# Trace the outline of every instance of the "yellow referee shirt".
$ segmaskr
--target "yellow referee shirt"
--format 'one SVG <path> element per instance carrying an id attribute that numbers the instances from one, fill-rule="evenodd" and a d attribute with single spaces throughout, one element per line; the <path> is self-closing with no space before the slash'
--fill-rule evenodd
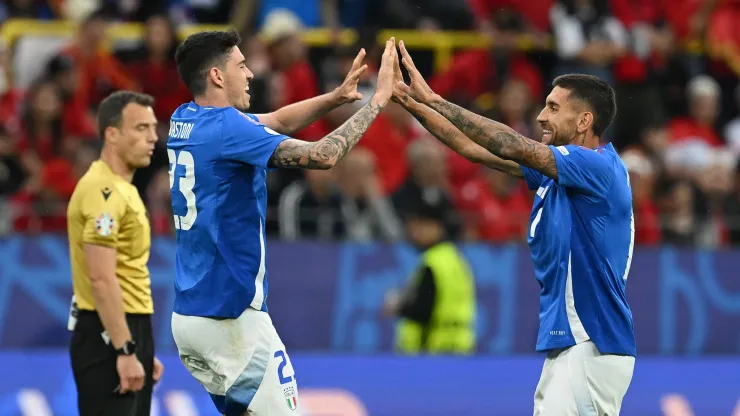
<path id="1" fill-rule="evenodd" d="M 67 218 L 73 286 L 77 304 L 80 310 L 95 310 L 95 303 L 92 292 L 83 245 L 90 244 L 114 248 L 117 252 L 117 261 L 116 272 L 122 291 L 125 313 L 153 314 L 150 277 L 147 265 L 151 246 L 150 225 L 145 207 L 135 186 L 113 172 L 105 162 L 99 160 L 94 162 L 77 184 L 68 206 Z"/>

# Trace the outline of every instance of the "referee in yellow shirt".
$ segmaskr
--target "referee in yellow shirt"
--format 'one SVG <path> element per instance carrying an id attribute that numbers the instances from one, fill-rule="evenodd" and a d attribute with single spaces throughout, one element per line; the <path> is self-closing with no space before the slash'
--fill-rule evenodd
<path id="1" fill-rule="evenodd" d="M 149 165 L 156 140 L 156 119 L 153 112 L 153 97 L 125 90 L 111 94 L 99 105 L 98 124 L 103 144 L 100 159 L 94 162 L 77 184 L 68 206 L 67 218 L 74 296 L 69 326 L 73 333 L 70 348 L 71 362 L 78 393 L 78 409 L 81 416 L 95 415 L 116 416 L 150 416 L 152 386 L 162 376 L 163 366 L 155 357 L 151 320 L 153 309 L 149 272 L 147 266 L 150 249 L 150 226 L 146 209 L 135 186 L 131 183 L 135 170 Z"/>

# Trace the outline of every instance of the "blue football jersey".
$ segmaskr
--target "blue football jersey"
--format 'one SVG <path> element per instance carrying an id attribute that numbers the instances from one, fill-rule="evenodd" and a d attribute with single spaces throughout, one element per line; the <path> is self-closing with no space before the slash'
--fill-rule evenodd
<path id="1" fill-rule="evenodd" d="M 540 285 L 540 325 L 536 348 L 539 352 L 571 346 L 590 339 L 602 353 L 636 355 L 632 315 L 626 297 L 626 286 L 634 245 L 634 218 L 632 210 L 632 197 L 627 170 L 611 144 L 594 150 L 574 145 L 550 147 L 554 153 L 558 174 L 557 181 L 532 169 L 521 167 L 530 190 L 537 190 L 530 220 L 528 235 L 536 278 Z"/>
<path id="2" fill-rule="evenodd" d="M 267 163 L 279 143 L 288 138 L 259 123 L 255 116 L 243 113 L 232 107 L 221 108 L 201 107 L 192 102 L 181 106 L 174 112 L 170 122 L 168 149 L 171 196 L 176 232 L 176 267 L 174 312 L 184 315 L 235 318 L 248 308 L 267 311 L 266 301 L 268 293 L 265 238 L 266 184 Z"/>

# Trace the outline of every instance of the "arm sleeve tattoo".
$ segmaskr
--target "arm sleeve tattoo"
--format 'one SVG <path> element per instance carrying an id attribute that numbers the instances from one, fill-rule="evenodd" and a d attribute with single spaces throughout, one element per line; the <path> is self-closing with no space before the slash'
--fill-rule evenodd
<path id="1" fill-rule="evenodd" d="M 371 101 L 364 106 L 347 121 L 327 136 L 316 142 L 307 142 L 295 139 L 288 139 L 279 144 L 267 164 L 272 167 L 281 167 L 315 169 L 330 169 L 355 146 L 375 119 L 383 107 L 376 104 Z"/>
<path id="2" fill-rule="evenodd" d="M 481 164 L 492 169 L 495 169 L 514 176 L 522 177 L 522 172 L 519 165 L 513 161 L 505 160 L 487 151 L 464 134 L 443 116 L 431 108 L 416 102 L 409 98 L 403 104 L 407 111 L 419 121 L 423 127 L 436 137 L 442 143 L 454 151 L 472 162 Z"/>
<path id="3" fill-rule="evenodd" d="M 447 101 L 442 100 L 429 105 L 440 113 L 467 136 L 491 153 L 501 158 L 512 161 L 536 170 L 547 176 L 557 179 L 557 168 L 555 158 L 550 147 L 521 135 L 511 128 L 502 124 L 473 113 Z"/>

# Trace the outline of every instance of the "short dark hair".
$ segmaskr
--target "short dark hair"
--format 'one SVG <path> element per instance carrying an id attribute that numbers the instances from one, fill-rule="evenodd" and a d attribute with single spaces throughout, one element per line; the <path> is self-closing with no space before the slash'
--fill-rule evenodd
<path id="1" fill-rule="evenodd" d="M 594 135 L 601 137 L 614 120 L 617 110 L 615 92 L 610 85 L 595 76 L 582 74 L 567 74 L 556 77 L 552 83 L 553 87 L 560 87 L 570 91 L 570 97 L 583 101 L 590 109 L 593 112 L 594 118 L 592 127 Z"/>
<path id="2" fill-rule="evenodd" d="M 228 59 L 234 46 L 238 46 L 242 40 L 237 30 L 232 29 L 227 31 L 205 31 L 188 36 L 176 49 L 175 57 L 178 73 L 185 84 L 193 95 L 202 95 L 206 89 L 206 81 L 208 70 L 214 66 L 223 66 Z"/>
<path id="3" fill-rule="evenodd" d="M 122 119 L 122 112 L 127 105 L 132 103 L 147 107 L 153 107 L 154 103 L 154 98 L 149 95 L 131 91 L 122 90 L 112 93 L 101 102 L 98 108 L 97 120 L 99 128 L 99 132 L 101 139 L 105 139 L 105 130 L 109 127 L 119 127 Z"/>

